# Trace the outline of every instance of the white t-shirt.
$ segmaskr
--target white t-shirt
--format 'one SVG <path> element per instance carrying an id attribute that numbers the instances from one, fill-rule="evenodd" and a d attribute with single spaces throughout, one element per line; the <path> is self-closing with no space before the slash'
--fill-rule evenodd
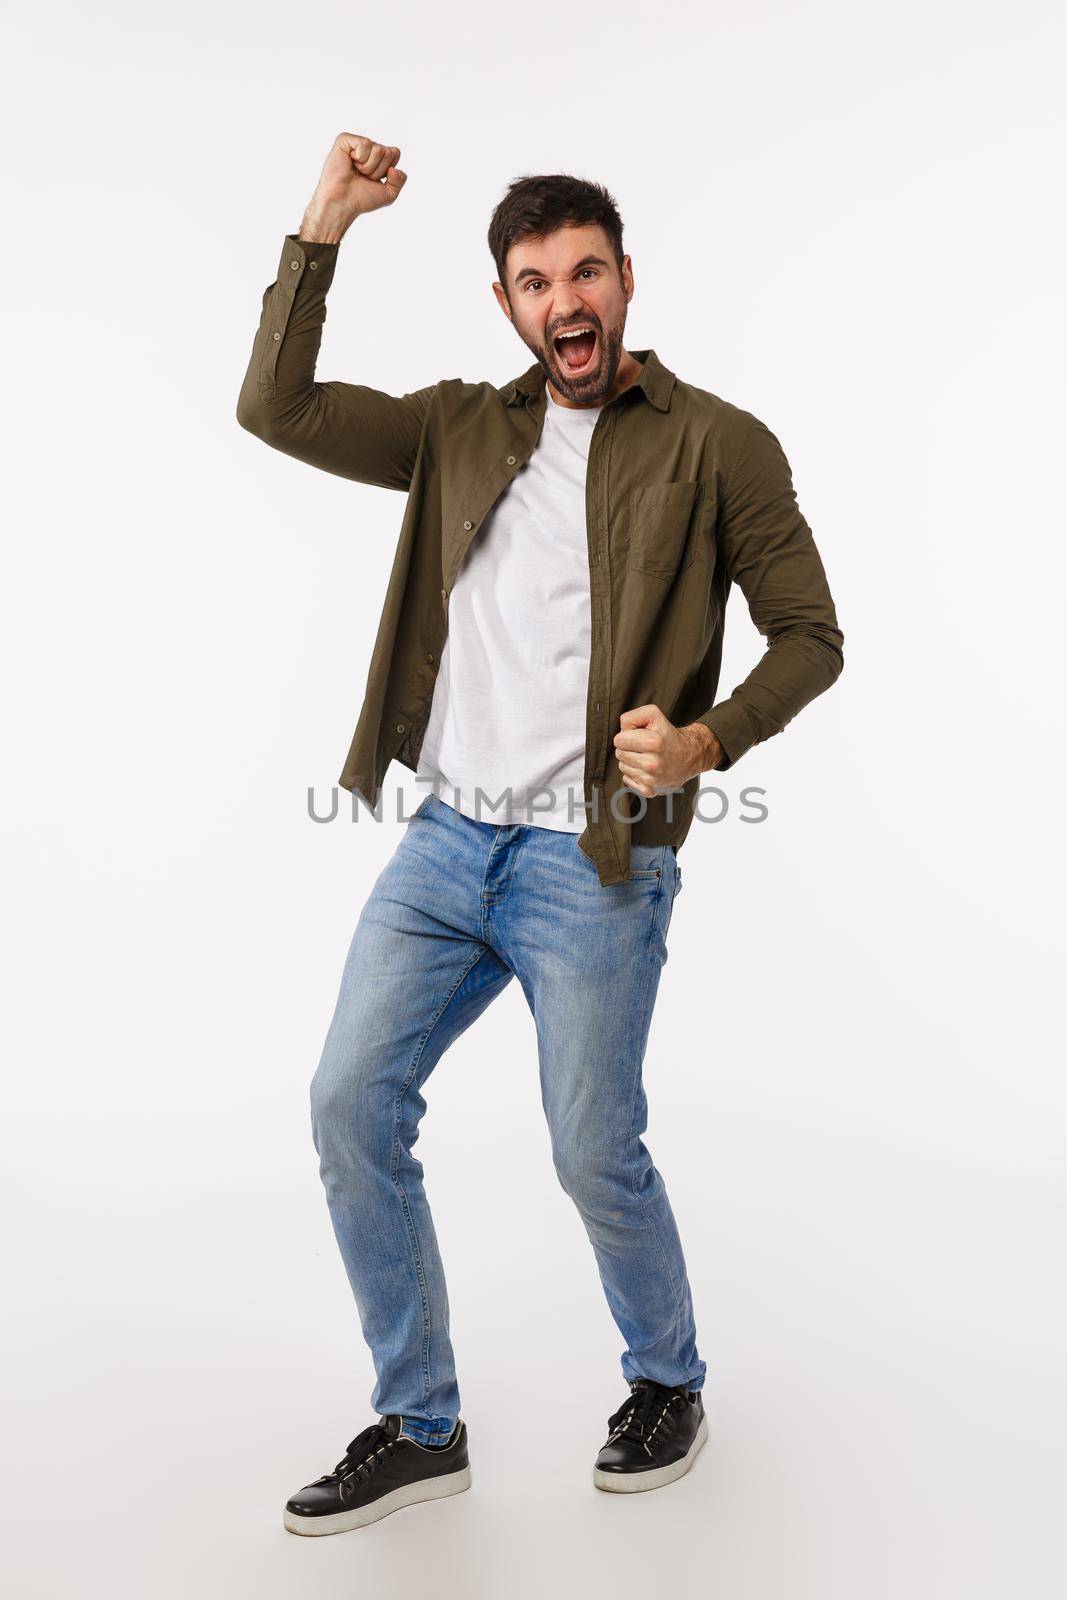
<path id="1" fill-rule="evenodd" d="M 415 778 L 433 783 L 441 798 L 464 814 L 489 823 L 524 822 L 561 831 L 584 831 L 583 789 L 591 620 L 586 508 L 586 475 L 589 446 L 600 408 L 567 408 L 554 401 L 546 386 L 546 413 L 542 434 L 531 457 L 504 492 L 471 541 L 450 594 L 448 629 Z"/>

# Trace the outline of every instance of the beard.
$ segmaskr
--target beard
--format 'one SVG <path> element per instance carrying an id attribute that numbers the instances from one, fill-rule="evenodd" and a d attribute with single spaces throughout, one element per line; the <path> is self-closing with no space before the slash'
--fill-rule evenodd
<path id="1" fill-rule="evenodd" d="M 623 349 L 624 321 L 614 327 L 605 329 L 597 318 L 587 317 L 582 320 L 589 322 L 597 331 L 595 362 L 588 371 L 576 376 L 569 373 L 565 362 L 551 341 L 546 345 L 525 341 L 556 390 L 567 399 L 578 405 L 595 405 L 603 401 L 611 391 L 616 379 Z"/>

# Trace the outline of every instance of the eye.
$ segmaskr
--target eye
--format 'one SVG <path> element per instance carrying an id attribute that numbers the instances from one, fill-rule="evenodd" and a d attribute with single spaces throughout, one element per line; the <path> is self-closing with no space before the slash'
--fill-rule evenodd
<path id="1" fill-rule="evenodd" d="M 523 292 L 528 292 L 533 289 L 543 286 L 545 280 L 531 279 L 524 284 Z M 582 277 L 598 277 L 599 273 L 597 269 L 592 267 L 587 267 L 583 269 L 579 269 L 577 276 Z"/>

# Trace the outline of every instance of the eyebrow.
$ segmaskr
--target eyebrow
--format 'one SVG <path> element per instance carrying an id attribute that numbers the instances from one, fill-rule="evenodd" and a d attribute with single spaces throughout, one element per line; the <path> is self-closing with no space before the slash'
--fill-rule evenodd
<path id="1" fill-rule="evenodd" d="M 594 255 L 586 255 L 571 270 L 571 275 L 589 265 L 597 265 L 607 268 L 609 264 L 605 260 Z M 533 267 L 524 267 L 515 274 L 514 281 L 517 285 L 522 279 L 529 277 L 536 278 L 547 278 L 548 274 Z"/>

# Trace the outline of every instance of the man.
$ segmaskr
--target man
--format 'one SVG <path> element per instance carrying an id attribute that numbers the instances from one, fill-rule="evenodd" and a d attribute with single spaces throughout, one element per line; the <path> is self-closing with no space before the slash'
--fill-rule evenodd
<path id="1" fill-rule="evenodd" d="M 603 187 L 565 176 L 523 178 L 510 186 L 489 226 L 496 301 L 537 360 L 506 387 L 449 379 L 401 396 L 314 378 L 328 291 L 347 229 L 401 195 L 400 150 L 348 132 L 335 140 L 297 235 L 286 235 L 276 281 L 268 286 L 237 413 L 241 425 L 274 447 L 342 477 L 408 492 L 407 506 L 370 667 L 364 704 L 340 782 L 375 808 L 392 758 L 432 785 L 373 889 L 358 921 L 312 1091 L 312 1124 L 329 1211 L 377 1375 L 371 1402 L 380 1419 L 354 1437 L 336 1468 L 289 1499 L 284 1525 L 307 1535 L 363 1526 L 402 1506 L 466 1489 L 471 1475 L 451 1344 L 446 1281 L 414 1147 L 427 1077 L 445 1051 L 517 974 L 536 1022 L 542 1096 L 556 1172 L 588 1231 L 609 1308 L 626 1343 L 621 1365 L 628 1388 L 593 1467 L 596 1487 L 625 1493 L 663 1486 L 689 1470 L 707 1434 L 689 1280 L 671 1204 L 642 1137 L 648 1116 L 640 1072 L 700 773 L 730 766 L 836 680 L 843 643 L 824 573 L 777 438 L 753 415 L 675 378 L 651 350 L 628 352 L 621 341 L 635 281 L 615 203 Z M 736 581 L 768 649 L 732 695 L 716 701 L 726 599 Z"/>

